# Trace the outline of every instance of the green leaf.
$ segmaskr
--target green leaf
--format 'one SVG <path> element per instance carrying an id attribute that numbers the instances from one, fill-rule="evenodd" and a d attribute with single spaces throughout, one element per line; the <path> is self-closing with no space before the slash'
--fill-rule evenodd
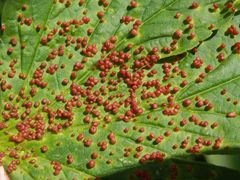
<path id="1" fill-rule="evenodd" d="M 192 154 L 210 154 L 239 152 L 240 141 L 239 128 L 239 102 L 240 93 L 237 88 L 240 84 L 239 9 L 240 1 L 208 0 L 199 0 L 194 3 L 190 0 L 139 0 L 135 2 L 130 0 L 87 1 L 67 0 L 24 0 L 20 1 L 8 0 L 4 3 L 0 3 L 1 17 L 0 56 L 0 111 L 2 115 L 0 119 L 0 160 L 12 179 L 82 179 L 106 176 L 156 161 L 172 161 L 176 158 L 181 160 Z M 221 174 L 222 168 L 216 167 L 216 172 Z M 192 175 L 198 177 L 199 171 Z M 224 42 L 224 48 L 219 47 Z M 212 165 L 206 165 L 209 169 Z M 200 165 L 202 169 L 208 170 Z"/>
<path id="2" fill-rule="evenodd" d="M 225 168 L 217 166 L 210 165 L 206 163 L 191 161 L 182 160 L 176 159 L 171 159 L 170 161 L 166 161 L 162 164 L 157 163 L 153 163 L 143 166 L 136 168 L 129 169 L 125 171 L 120 172 L 107 177 L 102 178 L 105 179 L 120 179 L 118 180 L 125 179 L 142 179 L 146 178 L 151 179 L 186 179 L 226 179 L 226 177 L 229 177 L 233 179 L 239 177 L 239 171 Z"/>

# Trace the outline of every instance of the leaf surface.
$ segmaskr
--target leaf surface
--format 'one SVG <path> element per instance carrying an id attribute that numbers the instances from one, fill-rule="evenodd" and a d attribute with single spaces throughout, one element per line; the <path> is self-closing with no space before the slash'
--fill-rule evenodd
<path id="1" fill-rule="evenodd" d="M 127 0 L 97 1 L 93 0 L 77 1 L 22 0 L 22 1 L 7 0 L 0 4 L 1 15 L 0 58 L 0 98 L 1 102 L 0 109 L 0 155 L 2 163 L 12 179 L 41 179 L 45 178 L 56 179 L 84 179 L 90 177 L 103 177 L 150 162 L 174 161 L 174 158 L 182 159 L 193 154 L 210 153 L 209 154 L 239 152 L 240 138 L 238 131 L 240 127 L 239 119 L 240 73 L 239 1 L 229 2 L 222 0 L 199 0 L 194 3 L 190 0 L 138 0 L 136 8 L 133 1 Z M 216 167 L 216 173 L 221 174 L 221 168 Z"/>

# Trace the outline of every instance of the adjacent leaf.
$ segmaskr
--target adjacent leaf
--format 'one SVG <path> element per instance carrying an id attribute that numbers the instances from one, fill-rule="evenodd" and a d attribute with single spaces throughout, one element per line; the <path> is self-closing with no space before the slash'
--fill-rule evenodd
<path id="1" fill-rule="evenodd" d="M 198 153 L 220 153 L 239 152 L 240 141 L 239 128 L 239 98 L 240 72 L 239 1 L 231 1 L 199 0 L 195 2 L 188 0 L 137 0 L 111 0 L 86 0 L 74 1 L 25 0 L 19 1 L 7 0 L 1 7 L 2 11 L 0 63 L 0 96 L 1 104 L 0 141 L 1 161 L 12 179 L 81 179 L 101 177 L 154 161 L 169 161 L 173 158 L 184 159 L 186 155 Z M 221 174 L 221 168 L 216 171 Z"/>
<path id="2" fill-rule="evenodd" d="M 161 166 L 157 163 L 153 163 L 142 166 L 137 168 L 133 168 L 125 171 L 114 174 L 108 177 L 104 177 L 103 179 L 120 179 L 118 180 L 125 179 L 162 179 L 197 179 L 225 179 L 228 177 L 234 179 L 239 177 L 239 171 L 234 171 L 234 170 L 221 167 L 193 161 L 188 161 L 176 159 L 172 159 L 171 161 L 165 161 Z"/>

